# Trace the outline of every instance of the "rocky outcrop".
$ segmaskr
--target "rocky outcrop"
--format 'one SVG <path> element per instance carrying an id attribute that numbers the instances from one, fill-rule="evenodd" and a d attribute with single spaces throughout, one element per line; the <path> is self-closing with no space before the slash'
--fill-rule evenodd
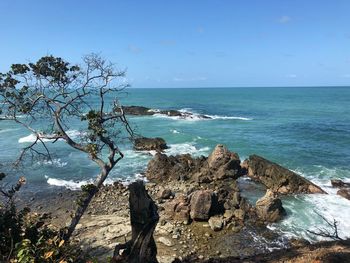
<path id="1" fill-rule="evenodd" d="M 283 208 L 281 200 L 276 197 L 274 193 L 270 190 L 267 190 L 266 194 L 260 199 L 256 202 L 256 211 L 259 218 L 264 221 L 269 222 L 276 222 L 282 219 L 286 214 L 285 209 Z"/>
<path id="2" fill-rule="evenodd" d="M 192 174 L 200 170 L 204 163 L 206 159 L 205 157 L 193 158 L 190 154 L 185 154 L 173 156 L 168 156 L 164 154 L 157 153 L 154 157 L 148 164 L 146 172 L 146 177 L 151 181 L 157 182 L 161 182 L 165 180 L 188 180 Z"/>
<path id="3" fill-rule="evenodd" d="M 127 115 L 144 116 L 149 116 L 157 114 L 160 114 L 172 117 L 186 118 L 190 118 L 211 119 L 211 117 L 206 115 L 199 114 L 195 114 L 188 112 L 181 111 L 175 110 L 156 110 L 149 108 L 141 106 L 123 106 L 122 108 L 124 113 Z M 120 110 L 119 108 L 115 110 Z"/>
<path id="4" fill-rule="evenodd" d="M 157 153 L 153 159 L 149 162 L 146 173 L 146 177 L 151 181 L 158 182 L 169 179 L 176 180 L 191 180 L 200 183 L 209 183 L 213 181 L 222 180 L 229 178 L 236 179 L 242 174 L 239 157 L 236 153 L 230 152 L 224 145 L 217 145 L 208 158 L 202 156 L 202 157 L 195 158 L 188 154 L 185 154 L 173 156 L 168 156 L 164 154 Z"/>
<path id="5" fill-rule="evenodd" d="M 204 166 L 196 176 L 196 181 L 200 182 L 207 181 L 220 180 L 224 179 L 229 178 L 237 179 L 241 174 L 241 170 L 240 161 L 239 157 L 237 153 L 231 152 L 223 145 L 220 144 L 215 147 L 213 151 L 209 156 L 207 160 L 207 166 Z"/>
<path id="6" fill-rule="evenodd" d="M 262 183 L 269 189 L 274 192 L 277 192 L 282 194 L 297 193 L 327 193 L 318 186 L 314 184 L 308 180 L 297 174 L 277 164 L 257 155 L 250 156 L 247 164 L 248 166 L 248 176 Z"/>
<path id="7" fill-rule="evenodd" d="M 343 182 L 342 180 L 337 179 L 333 179 L 332 178 L 331 183 L 333 187 L 341 188 L 346 187 L 350 187 L 350 183 Z"/>
<path id="8" fill-rule="evenodd" d="M 135 150 L 144 151 L 149 151 L 151 150 L 160 151 L 160 152 L 168 148 L 164 139 L 158 137 L 154 138 L 139 137 L 134 140 L 134 148 Z"/>
<path id="9" fill-rule="evenodd" d="M 350 189 L 348 188 L 343 188 L 337 191 L 337 195 L 339 195 L 349 200 L 350 200 Z"/>
<path id="10" fill-rule="evenodd" d="M 149 108 L 141 106 L 124 106 L 122 107 L 125 114 L 130 115 L 152 115 L 156 113 Z"/>

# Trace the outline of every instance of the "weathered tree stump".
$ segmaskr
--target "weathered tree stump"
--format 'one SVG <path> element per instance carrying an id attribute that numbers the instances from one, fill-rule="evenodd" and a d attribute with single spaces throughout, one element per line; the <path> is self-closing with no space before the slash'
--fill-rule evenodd
<path id="1" fill-rule="evenodd" d="M 143 181 L 137 181 L 129 185 L 130 222 L 131 220 L 132 235 L 132 239 L 125 244 L 117 245 L 115 249 L 112 262 L 117 263 L 157 263 L 156 254 L 157 256 L 157 248 L 153 237 L 153 233 L 159 220 L 159 216 L 157 211 L 157 207 L 154 202 L 145 189 Z"/>

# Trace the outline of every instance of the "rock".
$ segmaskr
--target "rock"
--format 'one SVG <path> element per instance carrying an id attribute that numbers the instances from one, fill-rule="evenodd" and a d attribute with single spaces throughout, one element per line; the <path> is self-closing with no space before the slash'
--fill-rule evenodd
<path id="1" fill-rule="evenodd" d="M 211 119 L 211 117 L 206 115 L 194 114 L 189 112 L 185 112 L 176 110 L 156 110 L 149 108 L 141 106 L 123 106 L 123 111 L 126 115 L 147 116 L 148 116 L 156 114 L 161 114 L 173 117 L 188 118 L 196 118 L 207 119 Z M 120 109 L 116 109 L 117 112 L 120 112 Z"/>
<path id="2" fill-rule="evenodd" d="M 341 180 L 337 179 L 332 179 L 331 182 L 332 186 L 335 187 L 339 188 L 346 187 L 350 187 L 350 183 L 346 183 Z"/>
<path id="3" fill-rule="evenodd" d="M 207 160 L 209 168 L 218 170 L 217 169 L 231 161 L 239 161 L 239 165 L 240 164 L 240 160 L 238 154 L 231 152 L 223 145 L 221 144 L 217 144 L 212 153 L 209 155 Z"/>
<path id="4" fill-rule="evenodd" d="M 159 237 L 158 239 L 158 243 L 159 242 L 165 245 L 166 246 L 170 247 L 174 245 L 172 240 L 168 239 L 170 238 L 163 237 Z"/>
<path id="5" fill-rule="evenodd" d="M 209 225 L 212 230 L 217 231 L 221 230 L 223 226 L 223 222 L 224 224 L 222 217 L 216 216 L 212 216 L 214 217 L 210 217 L 208 221 Z"/>
<path id="6" fill-rule="evenodd" d="M 190 210 L 188 201 L 186 197 L 182 195 L 179 195 L 169 202 L 168 202 L 164 205 L 165 213 L 165 217 L 176 221 L 188 222 L 190 218 Z"/>
<path id="7" fill-rule="evenodd" d="M 339 195 L 349 200 L 350 200 L 350 189 L 342 188 L 344 189 L 341 189 L 337 191 L 337 195 Z"/>
<path id="8" fill-rule="evenodd" d="M 146 176 L 150 181 L 159 182 L 163 182 L 170 179 L 173 180 L 188 180 L 192 174 L 200 170 L 204 163 L 206 159 L 205 157 L 194 158 L 188 154 L 184 154 L 173 156 L 168 156 L 164 154 L 157 153 L 152 160 L 149 161 L 146 172 Z"/>
<path id="9" fill-rule="evenodd" d="M 250 155 L 248 163 L 248 176 L 264 184 L 266 187 L 274 192 L 285 194 L 292 193 L 320 193 L 324 194 L 327 193 L 319 187 L 308 180 L 297 174 L 277 164 L 256 155 Z"/>
<path id="10" fill-rule="evenodd" d="M 242 209 L 236 209 L 235 211 L 234 209 L 233 215 L 234 213 L 234 217 L 242 221 L 244 221 L 245 215 L 245 211 Z"/>
<path id="11" fill-rule="evenodd" d="M 153 150 L 158 151 L 163 151 L 163 150 L 168 148 L 164 139 L 158 137 L 154 138 L 139 137 L 134 140 L 134 149 L 136 150 L 145 151 L 149 151 Z"/>
<path id="12" fill-rule="evenodd" d="M 213 203 L 213 192 L 210 190 L 198 190 L 193 193 L 190 202 L 190 215 L 193 220 L 208 220 L 209 218 Z"/>
<path id="13" fill-rule="evenodd" d="M 229 178 L 237 179 L 242 174 L 241 170 L 240 161 L 238 154 L 231 152 L 223 145 L 219 144 L 214 149 L 207 159 L 206 164 L 201 167 L 200 171 L 193 175 L 194 181 L 201 183 L 209 183 L 213 181 L 222 180 Z"/>
<path id="14" fill-rule="evenodd" d="M 213 181 L 222 180 L 229 178 L 237 179 L 242 174 L 241 171 L 240 161 L 237 154 L 229 151 L 224 145 L 217 145 L 208 158 L 202 157 L 195 158 L 188 154 L 184 154 L 173 156 L 168 156 L 164 154 L 158 153 L 153 158 L 148 164 L 146 172 L 146 177 L 150 180 L 156 182 L 162 182 L 165 180 L 189 180 L 201 183 L 209 183 Z"/>
<path id="15" fill-rule="evenodd" d="M 169 189 L 161 189 L 158 194 L 158 198 L 161 199 L 168 199 L 174 196 L 173 192 Z"/>
<path id="16" fill-rule="evenodd" d="M 266 194 L 260 199 L 256 202 L 256 211 L 259 218 L 267 222 L 276 222 L 283 218 L 282 217 L 286 215 L 285 209 L 283 208 L 281 200 L 275 197 L 275 195 L 271 190 L 267 190 Z"/>
<path id="17" fill-rule="evenodd" d="M 155 113 L 155 111 L 153 111 L 149 108 L 141 106 L 123 106 L 123 110 L 125 114 L 130 115 L 154 115 Z"/>

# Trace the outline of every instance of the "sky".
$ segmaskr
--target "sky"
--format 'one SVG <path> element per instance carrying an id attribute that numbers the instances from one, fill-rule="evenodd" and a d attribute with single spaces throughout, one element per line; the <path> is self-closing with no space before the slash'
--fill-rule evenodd
<path id="1" fill-rule="evenodd" d="M 350 0 L 243 0 L 178 0 L 174 1 L 98 0 L 62 0 L 58 1 L 38 0 L 0 0 L 0 72 L 6 72 L 12 63 L 24 63 L 37 60 L 42 56 L 49 55 L 59 56 L 73 63 L 80 63 L 83 56 L 92 52 L 99 53 L 109 60 L 117 64 L 120 69 L 127 69 L 127 81 L 135 88 L 213 87 L 298 86 L 350 86 Z"/>

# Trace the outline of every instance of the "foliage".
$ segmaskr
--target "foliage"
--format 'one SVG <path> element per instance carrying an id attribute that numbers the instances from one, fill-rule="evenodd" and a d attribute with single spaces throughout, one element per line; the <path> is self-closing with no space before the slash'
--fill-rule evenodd
<path id="1" fill-rule="evenodd" d="M 23 148 L 16 164 L 20 164 L 27 155 L 33 157 L 41 157 L 51 159 L 51 153 L 47 142 L 63 141 L 71 147 L 86 154 L 101 170 L 95 181 L 93 190 L 85 191 L 78 202 L 79 205 L 71 221 L 64 239 L 68 240 L 93 197 L 101 186 L 112 169 L 124 156 L 116 141 L 121 139 L 123 133 L 127 136 L 132 136 L 132 131 L 125 117 L 123 109 L 118 100 L 118 93 L 128 86 L 124 80 L 125 72 L 117 70 L 114 65 L 95 54 L 84 56 L 82 65 L 72 65 L 59 57 L 49 56 L 42 57 L 36 63 L 20 64 L 13 64 L 8 72 L 0 74 L 0 105 L 1 119 L 13 121 L 28 129 L 36 138 L 34 142 Z M 80 120 L 82 128 L 81 136 L 74 138 L 69 134 L 72 119 Z"/>
<path id="2" fill-rule="evenodd" d="M 62 238 L 62 232 L 48 228 L 45 223 L 46 214 L 40 215 L 35 213 L 31 213 L 29 208 L 24 208 L 18 212 L 13 199 L 15 194 L 25 182 L 22 178 L 17 184 L 9 189 L 0 188 L 2 195 L 0 206 L 0 262 L 16 262 L 20 263 L 53 262 L 61 263 L 76 262 L 84 262 L 80 252 L 77 248 L 66 243 Z M 0 181 L 5 177 L 5 173 L 1 173 Z"/>

